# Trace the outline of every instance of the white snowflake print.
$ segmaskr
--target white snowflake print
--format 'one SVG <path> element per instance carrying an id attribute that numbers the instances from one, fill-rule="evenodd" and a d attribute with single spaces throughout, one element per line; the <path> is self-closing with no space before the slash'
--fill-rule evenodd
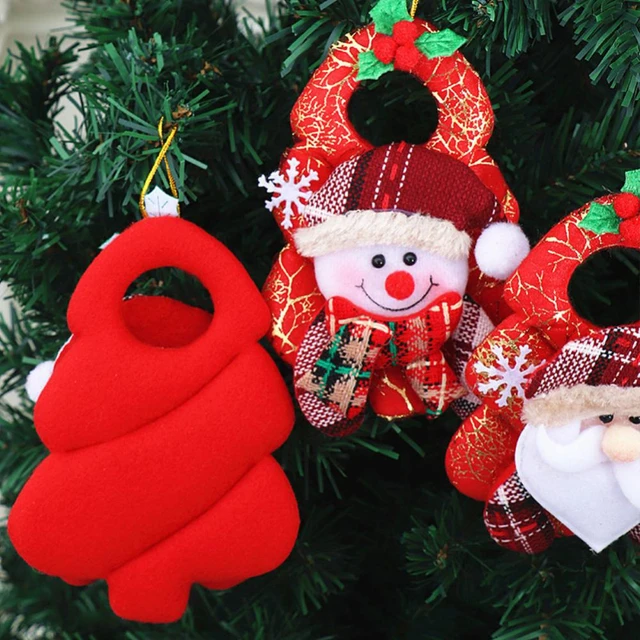
<path id="1" fill-rule="evenodd" d="M 496 403 L 500 407 L 506 407 L 511 396 L 524 398 L 524 389 L 529 376 L 541 365 L 527 364 L 527 356 L 532 352 L 528 345 L 521 345 L 512 365 L 509 356 L 506 356 L 502 346 L 497 344 L 490 347 L 496 358 L 494 365 L 488 366 L 480 362 L 475 363 L 474 369 L 477 374 L 486 374 L 489 378 L 488 382 L 478 382 L 477 386 L 480 392 L 485 393 L 493 391 L 500 391 L 500 395 Z"/>
<path id="2" fill-rule="evenodd" d="M 313 170 L 306 175 L 301 176 L 298 170 L 300 163 L 295 157 L 287 160 L 288 167 L 284 174 L 279 171 L 275 171 L 270 174 L 268 180 L 263 174 L 258 181 L 258 185 L 264 188 L 271 194 L 276 194 L 269 200 L 265 201 L 266 208 L 270 211 L 284 204 L 283 212 L 284 216 L 282 227 L 289 230 L 292 226 L 293 204 L 299 207 L 308 200 L 312 193 L 309 188 L 312 182 L 318 180 L 318 173 Z"/>

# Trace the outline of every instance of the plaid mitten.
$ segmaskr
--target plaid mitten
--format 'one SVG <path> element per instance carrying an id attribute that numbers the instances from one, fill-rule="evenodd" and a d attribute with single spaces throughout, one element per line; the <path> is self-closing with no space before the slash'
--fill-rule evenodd
<path id="1" fill-rule="evenodd" d="M 304 414 L 311 424 L 328 435 L 342 437 L 355 431 L 361 424 L 371 383 L 375 362 L 382 349 L 390 340 L 392 331 L 387 324 L 363 315 L 342 317 L 354 308 L 345 307 L 339 299 L 330 299 L 327 304 L 327 312 L 320 314 L 307 333 L 299 350 L 294 371 L 294 381 L 297 399 Z"/>
<path id="2" fill-rule="evenodd" d="M 522 484 L 518 475 L 514 468 L 510 475 L 497 484 L 485 506 L 484 517 L 485 526 L 493 539 L 501 546 L 513 551 L 530 554 L 535 554 L 546 550 L 552 543 L 556 534 L 552 521 L 546 511 L 535 500 Z"/>

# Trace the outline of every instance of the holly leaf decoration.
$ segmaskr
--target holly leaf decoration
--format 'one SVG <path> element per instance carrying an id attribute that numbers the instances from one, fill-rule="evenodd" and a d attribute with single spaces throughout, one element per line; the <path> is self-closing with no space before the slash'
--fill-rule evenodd
<path id="1" fill-rule="evenodd" d="M 377 59 L 373 51 L 365 51 L 360 54 L 358 60 L 358 73 L 356 79 L 357 81 L 368 80 L 374 80 L 379 78 L 387 72 L 393 70 L 394 66 L 393 63 L 386 64 Z"/>
<path id="2" fill-rule="evenodd" d="M 428 58 L 445 57 L 452 55 L 456 51 L 466 42 L 466 38 L 460 36 L 450 29 L 446 29 L 436 32 L 426 32 L 416 39 L 415 43 L 418 50 Z"/>
<path id="3" fill-rule="evenodd" d="M 624 184 L 622 188 L 622 192 L 631 193 L 640 198 L 640 169 L 625 172 L 625 180 Z"/>
<path id="4" fill-rule="evenodd" d="M 398 22 L 403 21 L 412 21 L 413 19 L 407 9 L 405 0 L 380 0 L 370 11 L 370 15 L 374 23 L 376 32 L 388 35 L 392 35 L 394 25 Z"/>
<path id="5" fill-rule="evenodd" d="M 614 209 L 613 205 L 603 205 L 596 202 L 592 202 L 586 215 L 577 225 L 598 234 L 609 233 L 619 234 L 621 221 Z"/>

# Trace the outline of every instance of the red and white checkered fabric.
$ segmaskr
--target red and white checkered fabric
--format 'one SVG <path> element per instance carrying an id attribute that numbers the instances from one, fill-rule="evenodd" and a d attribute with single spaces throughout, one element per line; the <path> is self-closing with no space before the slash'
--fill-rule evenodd
<path id="1" fill-rule="evenodd" d="M 313 226 L 333 217 L 357 210 L 394 211 L 423 215 L 452 222 L 455 228 L 475 239 L 500 210 L 497 201 L 493 194 L 464 163 L 448 155 L 420 146 L 402 142 L 376 148 L 339 165 L 304 207 L 302 216 L 306 226 Z"/>
<path id="2" fill-rule="evenodd" d="M 465 296 L 463 302 L 463 309 L 460 321 L 444 349 L 445 355 L 454 372 L 467 392 L 464 396 L 454 401 L 451 406 L 457 415 L 464 419 L 471 415 L 477 407 L 481 405 L 481 400 L 471 392 L 465 382 L 464 371 L 472 354 L 479 345 L 495 327 L 495 326 L 481 306 L 472 300 L 469 296 Z"/>
<path id="3" fill-rule="evenodd" d="M 624 388 L 640 388 L 640 327 L 623 326 L 610 328 L 586 337 L 567 343 L 555 358 L 533 375 L 526 392 L 526 398 L 531 399 L 541 396 L 560 388 L 569 388 L 580 384 L 584 384 L 595 387 L 606 385 L 613 385 Z"/>
<path id="4" fill-rule="evenodd" d="M 432 418 L 441 414 L 451 402 L 463 394 L 464 390 L 441 352 L 442 345 L 448 340 L 462 313 L 462 300 L 457 293 L 450 292 L 440 297 L 430 306 L 415 316 L 397 321 L 374 319 L 345 299 L 332 298 L 312 324 L 300 346 L 294 368 L 294 385 L 298 402 L 309 423 L 331 436 L 342 437 L 354 432 L 360 425 L 375 372 L 397 366 L 401 367 L 407 380 L 424 403 L 427 415 Z"/>
<path id="5" fill-rule="evenodd" d="M 555 532 L 552 522 L 547 513 L 535 500 L 522 484 L 516 471 L 497 487 L 485 505 L 484 518 L 485 525 L 492 538 L 500 545 L 510 550 L 530 554 L 535 554 L 546 550 L 552 543 L 555 537 Z"/>

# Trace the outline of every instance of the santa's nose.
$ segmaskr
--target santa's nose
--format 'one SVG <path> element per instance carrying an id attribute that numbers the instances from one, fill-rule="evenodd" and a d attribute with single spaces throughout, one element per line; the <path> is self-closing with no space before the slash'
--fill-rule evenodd
<path id="1" fill-rule="evenodd" d="M 609 459 L 616 462 L 632 462 L 640 458 L 640 432 L 630 426 L 616 424 L 607 427 L 602 440 L 602 450 Z"/>
<path id="2" fill-rule="evenodd" d="M 396 271 L 388 276 L 385 282 L 385 288 L 388 294 L 392 297 L 399 300 L 405 299 L 412 295 L 415 289 L 415 283 L 413 278 L 407 271 Z"/>

